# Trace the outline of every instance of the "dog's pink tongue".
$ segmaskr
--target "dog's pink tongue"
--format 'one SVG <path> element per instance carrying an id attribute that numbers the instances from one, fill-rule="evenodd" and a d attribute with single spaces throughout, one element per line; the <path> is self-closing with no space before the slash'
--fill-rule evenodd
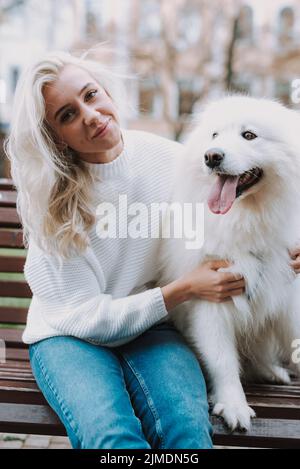
<path id="1" fill-rule="evenodd" d="M 224 214 L 229 211 L 236 197 L 236 188 L 239 180 L 239 176 L 226 176 L 222 175 L 217 177 L 217 181 L 213 186 L 210 193 L 208 200 L 208 205 L 210 209 L 213 213 L 220 214 Z"/>

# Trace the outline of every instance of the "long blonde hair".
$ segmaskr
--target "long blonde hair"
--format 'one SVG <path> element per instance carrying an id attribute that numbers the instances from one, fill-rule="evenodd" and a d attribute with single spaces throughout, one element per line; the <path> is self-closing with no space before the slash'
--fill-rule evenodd
<path id="1" fill-rule="evenodd" d="M 83 252 L 88 245 L 87 231 L 95 224 L 95 211 L 93 206 L 94 176 L 71 148 L 59 151 L 45 120 L 45 104 L 42 92 L 45 85 L 56 80 L 63 67 L 69 63 L 84 69 L 109 93 L 116 105 L 121 118 L 127 99 L 122 75 L 113 71 L 96 60 L 87 59 L 86 55 L 78 57 L 61 51 L 47 54 L 23 72 L 18 82 L 13 104 L 11 130 L 5 144 L 5 152 L 11 163 L 11 175 L 17 190 L 17 210 L 23 226 L 23 245 L 28 248 L 31 235 L 42 250 L 62 258 L 66 258 Z"/>

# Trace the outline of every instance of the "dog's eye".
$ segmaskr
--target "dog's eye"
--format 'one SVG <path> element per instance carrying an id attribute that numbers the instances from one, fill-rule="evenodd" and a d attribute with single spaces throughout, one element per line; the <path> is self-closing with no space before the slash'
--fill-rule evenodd
<path id="1" fill-rule="evenodd" d="M 212 135 L 212 137 L 213 139 L 217 137 L 218 135 L 217 131 L 216 133 L 215 131 Z"/>
<path id="2" fill-rule="evenodd" d="M 247 140 L 251 140 L 257 138 L 257 135 L 252 132 L 248 131 L 246 131 L 241 134 L 243 138 L 245 138 Z"/>

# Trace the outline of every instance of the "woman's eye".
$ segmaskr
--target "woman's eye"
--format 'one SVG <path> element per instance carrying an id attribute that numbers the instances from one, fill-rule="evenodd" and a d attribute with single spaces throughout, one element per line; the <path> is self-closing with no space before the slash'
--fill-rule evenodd
<path id="1" fill-rule="evenodd" d="M 67 111 L 63 114 L 61 118 L 61 122 L 64 122 L 62 123 L 69 121 L 72 117 L 74 113 L 74 111 L 70 110 Z"/>
<path id="2" fill-rule="evenodd" d="M 90 91 L 86 94 L 85 99 L 87 100 L 91 99 L 96 96 L 96 95 L 98 92 L 97 90 L 94 90 Z"/>
<path id="3" fill-rule="evenodd" d="M 250 131 L 246 131 L 241 134 L 243 138 L 245 138 L 247 140 L 252 140 L 258 137 L 257 136 L 257 135 Z"/>
<path id="4" fill-rule="evenodd" d="M 212 137 L 213 139 L 217 137 L 218 135 L 217 131 L 216 133 L 215 131 L 212 135 Z"/>

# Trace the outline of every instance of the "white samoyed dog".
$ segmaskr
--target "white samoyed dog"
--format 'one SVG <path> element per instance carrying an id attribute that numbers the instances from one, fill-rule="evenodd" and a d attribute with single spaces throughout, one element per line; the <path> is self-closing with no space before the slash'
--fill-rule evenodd
<path id="1" fill-rule="evenodd" d="M 256 413 L 248 406 L 240 379 L 251 379 L 282 383 L 290 383 L 290 365 L 296 373 L 300 373 L 300 365 L 291 362 L 293 340 L 300 337 L 300 284 L 290 265 L 289 250 L 299 243 L 300 227 L 300 118 L 297 113 L 274 101 L 233 95 L 209 104 L 204 111 L 186 143 L 184 153 L 177 161 L 174 179 L 173 202 L 204 203 L 204 245 L 199 249 L 186 249 L 186 239 L 170 239 L 162 241 L 160 286 L 178 278 L 208 259 L 228 259 L 232 265 L 228 268 L 219 270 L 242 274 L 246 282 L 246 293 L 225 302 L 217 303 L 196 299 L 185 302 L 172 310 L 169 318 L 182 333 L 196 353 L 208 378 L 213 414 L 223 417 L 227 425 L 232 429 L 249 430 L 251 419 Z"/>

